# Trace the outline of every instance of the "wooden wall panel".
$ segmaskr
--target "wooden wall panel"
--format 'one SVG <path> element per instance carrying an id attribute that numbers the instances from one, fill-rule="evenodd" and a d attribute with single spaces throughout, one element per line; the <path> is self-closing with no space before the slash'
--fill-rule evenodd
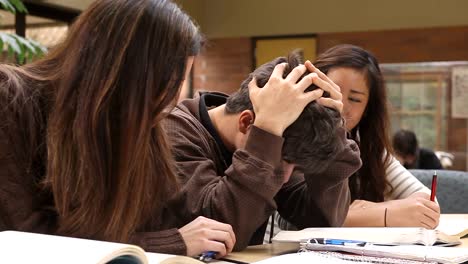
<path id="1" fill-rule="evenodd" d="M 449 27 L 425 29 L 410 29 L 361 32 L 333 33 L 322 33 L 318 34 L 318 52 L 319 54 L 329 48 L 338 44 L 345 43 L 357 45 L 369 50 L 375 54 L 381 63 L 413 62 L 432 61 L 445 61 L 468 60 L 468 26 L 462 27 Z"/>

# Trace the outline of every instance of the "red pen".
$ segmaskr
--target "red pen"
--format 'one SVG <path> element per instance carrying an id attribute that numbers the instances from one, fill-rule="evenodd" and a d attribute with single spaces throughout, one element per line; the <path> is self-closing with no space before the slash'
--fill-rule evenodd
<path id="1" fill-rule="evenodd" d="M 430 199 L 432 201 L 435 201 L 436 190 L 437 186 L 437 174 L 435 170 L 434 173 L 432 180 L 431 190 L 431 194 Z"/>

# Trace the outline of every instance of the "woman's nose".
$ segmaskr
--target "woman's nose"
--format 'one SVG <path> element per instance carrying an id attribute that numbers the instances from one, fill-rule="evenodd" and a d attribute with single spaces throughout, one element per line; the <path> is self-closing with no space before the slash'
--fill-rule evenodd
<path id="1" fill-rule="evenodd" d="M 343 99 L 342 101 L 343 105 L 343 112 L 342 112 L 344 117 L 348 116 L 348 115 L 350 111 L 351 106 L 348 101 L 347 99 Z"/>

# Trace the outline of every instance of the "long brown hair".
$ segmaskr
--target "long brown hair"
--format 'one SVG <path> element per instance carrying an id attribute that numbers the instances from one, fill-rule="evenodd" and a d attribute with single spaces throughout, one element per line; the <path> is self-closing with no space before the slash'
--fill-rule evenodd
<path id="1" fill-rule="evenodd" d="M 314 64 L 318 68 L 326 74 L 332 68 L 342 67 L 351 68 L 362 72 L 366 78 L 369 89 L 369 99 L 365 110 L 363 116 L 358 124 L 351 132 L 351 136 L 358 141 L 359 146 L 363 163 L 361 169 L 351 177 L 349 182 L 352 198 L 352 200 L 359 199 L 364 199 L 379 202 L 384 200 L 385 189 L 389 185 L 386 178 L 385 171 L 390 159 L 391 144 L 388 133 L 389 125 L 387 98 L 382 75 L 377 59 L 369 52 L 359 47 L 347 44 L 343 44 L 331 48 L 318 56 Z"/>
<path id="2" fill-rule="evenodd" d="M 130 235 L 151 218 L 157 216 L 157 209 L 167 198 L 169 192 L 177 187 L 171 156 L 160 121 L 163 116 L 163 110 L 176 100 L 184 78 L 188 57 L 198 54 L 203 39 L 191 19 L 169 0 L 97 0 L 79 16 L 70 30 L 67 39 L 44 59 L 16 70 L 26 81 L 17 85 L 22 87 L 26 82 L 39 89 L 42 97 L 46 98 L 47 140 L 47 160 L 45 186 L 52 192 L 58 217 L 58 234 L 115 241 L 128 241 Z"/>

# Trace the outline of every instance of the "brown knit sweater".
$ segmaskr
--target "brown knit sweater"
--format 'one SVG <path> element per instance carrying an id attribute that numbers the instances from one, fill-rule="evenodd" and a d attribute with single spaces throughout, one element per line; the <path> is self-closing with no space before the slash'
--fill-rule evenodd
<path id="1" fill-rule="evenodd" d="M 176 160 L 179 179 L 182 184 L 181 192 L 172 199 L 172 210 L 176 211 L 180 221 L 187 222 L 201 215 L 231 224 L 235 232 L 237 241 L 234 250 L 241 250 L 249 245 L 249 241 L 262 242 L 265 229 L 256 232 L 267 220 L 270 215 L 276 210 L 284 217 L 300 228 L 315 226 L 341 226 L 347 214 L 350 198 L 347 178 L 362 166 L 358 148 L 354 141 L 347 140 L 344 129 L 338 133 L 345 146 L 343 151 L 338 155 L 325 172 L 319 175 L 311 173 L 295 171 L 288 182 L 283 185 L 280 170 L 283 138 L 271 134 L 254 126 L 251 130 L 244 149 L 237 149 L 232 156 L 232 165 L 226 166 L 220 147 L 201 121 L 200 112 L 200 97 L 182 101 L 168 117 L 166 126 Z"/>
<path id="2" fill-rule="evenodd" d="M 0 221 L 0 231 L 7 230 L 15 230 L 41 233 L 54 234 L 57 228 L 57 216 L 54 207 L 52 193 L 40 189 L 39 184 L 44 177 L 46 164 L 46 139 L 44 131 L 45 124 L 32 124 L 26 119 L 25 113 L 38 110 L 32 105 L 40 105 L 37 96 L 23 93 L 21 98 L 15 98 L 25 102 L 23 106 L 14 110 L 8 107 L 10 98 L 7 91 L 0 85 Z M 169 224 L 160 224 L 165 221 L 162 217 L 154 220 L 138 232 L 134 234 L 129 242 L 143 247 L 146 251 L 186 255 L 186 245 L 176 226 Z M 31 145 L 33 137 L 38 141 Z M 157 228 L 165 225 L 166 228 Z"/>

